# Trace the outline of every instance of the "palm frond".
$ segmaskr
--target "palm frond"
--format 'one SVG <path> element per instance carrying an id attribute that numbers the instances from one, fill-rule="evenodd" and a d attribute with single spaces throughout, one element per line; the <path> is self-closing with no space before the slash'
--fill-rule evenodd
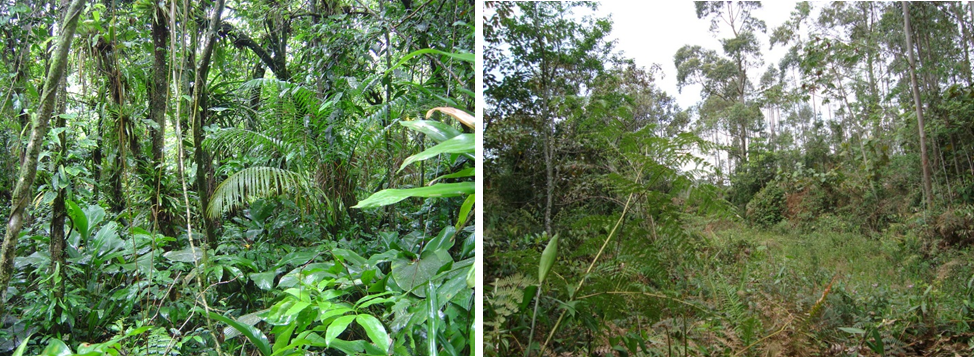
<path id="1" fill-rule="evenodd" d="M 291 143 L 253 131 L 239 128 L 225 128 L 215 132 L 209 137 L 203 141 L 203 148 L 228 155 L 233 154 L 236 149 L 240 153 L 248 153 L 254 157 L 283 157 L 296 154 L 298 149 Z"/>
<path id="2" fill-rule="evenodd" d="M 206 213 L 208 217 L 213 218 L 219 217 L 223 213 L 244 205 L 250 198 L 261 197 L 266 197 L 277 194 L 286 194 L 290 193 L 295 195 L 295 201 L 299 201 L 303 197 L 307 197 L 310 190 L 303 176 L 292 171 L 277 168 L 257 166 L 244 169 L 230 176 L 217 187 L 212 196 Z"/>
<path id="3" fill-rule="evenodd" d="M 257 78 L 246 81 L 241 85 L 240 90 L 244 93 L 250 93 L 252 89 L 262 88 L 268 91 L 272 98 L 283 98 L 289 94 L 297 105 L 303 108 L 310 113 L 317 113 L 321 104 L 314 91 L 306 87 L 290 82 L 272 78 Z"/>

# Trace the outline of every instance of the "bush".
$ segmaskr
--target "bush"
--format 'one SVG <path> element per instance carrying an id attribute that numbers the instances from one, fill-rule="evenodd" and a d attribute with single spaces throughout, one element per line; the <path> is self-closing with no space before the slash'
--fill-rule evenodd
<path id="1" fill-rule="evenodd" d="M 785 203 L 785 192 L 777 182 L 773 182 L 760 190 L 747 205 L 746 214 L 747 220 L 752 224 L 764 227 L 775 225 L 783 219 Z"/>

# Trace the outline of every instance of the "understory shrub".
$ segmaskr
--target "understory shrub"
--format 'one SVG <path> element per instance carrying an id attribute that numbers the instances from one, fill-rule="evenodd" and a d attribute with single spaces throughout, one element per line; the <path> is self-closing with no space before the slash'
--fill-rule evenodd
<path id="1" fill-rule="evenodd" d="M 784 218 L 785 200 L 785 192 L 779 184 L 776 182 L 767 185 L 757 193 L 751 201 L 747 204 L 746 217 L 751 224 L 759 225 L 765 227 L 771 226 L 776 224 Z"/>

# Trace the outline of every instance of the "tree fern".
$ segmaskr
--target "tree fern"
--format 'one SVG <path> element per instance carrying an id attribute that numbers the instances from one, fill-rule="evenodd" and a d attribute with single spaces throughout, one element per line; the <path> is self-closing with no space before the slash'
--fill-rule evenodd
<path id="1" fill-rule="evenodd" d="M 295 201 L 300 201 L 300 197 L 307 197 L 310 190 L 303 176 L 292 171 L 270 167 L 263 167 L 258 166 L 244 169 L 230 176 L 218 186 L 214 192 L 206 213 L 210 217 L 217 217 L 225 212 L 241 206 L 246 203 L 250 198 L 265 197 L 276 194 L 285 194 L 290 193 L 295 195 Z"/>

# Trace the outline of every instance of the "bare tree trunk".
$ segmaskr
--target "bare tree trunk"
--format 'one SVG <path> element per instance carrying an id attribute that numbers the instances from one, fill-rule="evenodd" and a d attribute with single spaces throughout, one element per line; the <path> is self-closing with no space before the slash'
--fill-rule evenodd
<path id="1" fill-rule="evenodd" d="M 544 154 L 546 173 L 546 197 L 545 220 L 545 231 L 550 237 L 554 234 L 551 227 L 552 215 L 554 184 L 552 148 L 552 134 L 549 126 L 546 122 L 544 137 Z"/>
<path id="2" fill-rule="evenodd" d="M 175 232 L 171 226 L 172 216 L 163 208 L 163 198 L 161 187 L 162 178 L 165 174 L 164 153 L 166 123 L 165 116 L 167 107 L 169 88 L 169 69 L 166 57 L 170 33 L 167 25 L 166 12 L 160 7 L 156 6 L 156 10 L 151 23 L 151 28 L 154 51 L 153 52 L 153 76 L 152 84 L 149 88 L 149 116 L 151 121 L 155 123 L 156 127 L 150 129 L 152 140 L 152 159 L 153 189 L 155 193 L 152 197 L 152 203 L 151 212 L 160 230 L 167 236 L 173 236 Z"/>
<path id="3" fill-rule="evenodd" d="M 910 21 L 909 6 L 909 2 L 901 2 L 904 19 L 904 31 L 906 38 L 906 49 L 908 56 L 910 67 L 911 84 L 918 123 L 920 140 L 921 158 L 921 162 L 923 174 L 923 186 L 926 205 L 929 210 L 933 205 L 931 177 L 927 152 L 925 133 L 919 89 L 917 84 L 915 58 L 913 51 L 913 47 Z"/>
<path id="4" fill-rule="evenodd" d="M 63 30 L 52 58 L 51 68 L 44 83 L 43 90 L 40 100 L 40 107 L 33 118 L 33 125 L 26 151 L 26 156 L 24 162 L 20 168 L 16 185 L 12 195 L 11 212 L 8 220 L 6 233 L 0 251 L 0 316 L 7 300 L 7 290 L 11 278 L 14 272 L 13 260 L 16 250 L 16 246 L 23 224 L 25 210 L 30 201 L 32 184 L 35 178 L 39 153 L 48 130 L 49 120 L 54 110 L 57 85 L 61 80 L 64 74 L 71 41 L 74 36 L 80 12 L 84 4 L 85 0 L 72 0 L 68 8 L 64 19 Z"/>

